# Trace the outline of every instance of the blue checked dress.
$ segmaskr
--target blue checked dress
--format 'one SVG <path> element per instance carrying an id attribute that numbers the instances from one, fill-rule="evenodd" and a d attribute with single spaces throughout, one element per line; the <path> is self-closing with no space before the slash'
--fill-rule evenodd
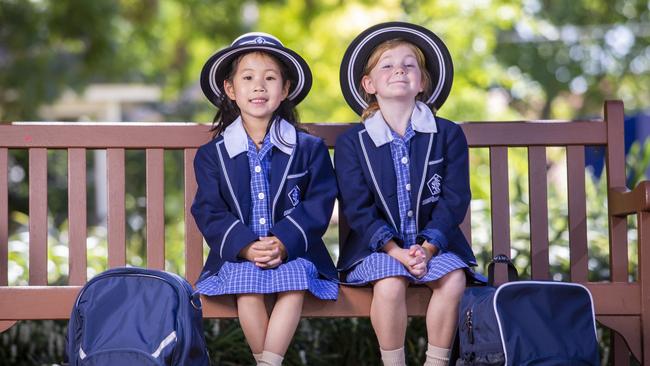
<path id="1" fill-rule="evenodd" d="M 338 293 L 338 283 L 320 278 L 314 263 L 302 258 L 297 259 L 284 263 L 273 269 L 261 269 L 252 262 L 248 261 L 236 262 L 225 262 L 217 274 L 209 277 L 197 284 L 197 289 L 201 294 L 213 296 L 218 295 L 251 293 L 264 294 L 291 291 L 308 290 L 315 296 L 324 300 L 336 300 Z M 252 210 L 250 220 L 252 232 L 261 237 L 267 236 L 272 226 L 269 187 L 271 158 L 273 145 L 267 134 L 259 151 L 249 136 L 247 154 L 249 162 Z"/>
<path id="2" fill-rule="evenodd" d="M 411 274 L 402 263 L 385 253 L 378 250 L 367 257 L 350 271 L 346 278 L 346 284 L 363 285 L 383 278 L 398 276 L 406 277 L 412 283 L 420 284 L 437 280 L 453 270 L 469 267 L 458 256 L 450 252 L 441 253 L 431 258 L 427 265 L 428 269 L 426 274 L 422 278 L 417 278 Z M 403 248 L 407 248 L 416 243 L 417 230 L 414 211 L 410 199 L 411 187 L 409 158 L 410 140 L 416 135 L 410 122 L 403 137 L 391 130 L 392 138 L 390 145 L 392 159 L 397 181 L 397 193 L 400 221 L 400 231 L 396 238 L 394 233 L 387 231 L 380 238 L 377 247 L 381 247 L 388 241 L 394 238 Z"/>

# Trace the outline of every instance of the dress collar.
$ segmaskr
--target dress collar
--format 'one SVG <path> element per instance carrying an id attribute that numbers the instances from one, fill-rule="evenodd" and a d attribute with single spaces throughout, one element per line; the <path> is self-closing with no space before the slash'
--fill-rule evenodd
<path id="1" fill-rule="evenodd" d="M 390 128 L 384 119 L 379 109 L 371 116 L 363 121 L 364 125 L 371 139 L 377 147 L 381 146 L 393 140 L 393 136 Z M 410 120 L 411 125 L 414 131 L 425 133 L 437 133 L 437 126 L 435 118 L 433 114 L 427 105 L 421 102 L 417 101 L 413 110 Z"/>
<path id="2" fill-rule="evenodd" d="M 296 143 L 297 132 L 293 125 L 281 118 L 277 118 L 272 124 L 269 131 L 270 137 L 270 142 L 281 151 L 290 156 Z M 222 134 L 224 138 L 224 143 L 230 159 L 248 150 L 248 136 L 242 122 L 241 116 L 240 116 L 226 128 Z M 276 131 L 275 124 L 280 123 L 279 131 Z M 287 142 L 290 146 L 285 145 L 281 141 Z"/>

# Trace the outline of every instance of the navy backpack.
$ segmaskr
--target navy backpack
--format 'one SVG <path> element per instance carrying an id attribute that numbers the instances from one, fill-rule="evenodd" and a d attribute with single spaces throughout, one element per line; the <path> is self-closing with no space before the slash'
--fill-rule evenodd
<path id="1" fill-rule="evenodd" d="M 161 271 L 138 268 L 116 268 L 104 272 L 96 276 L 83 287 L 78 295 L 71 314 L 68 330 L 66 354 L 70 365 L 78 366 L 139 365 L 171 365 L 208 366 L 209 362 L 202 325 L 202 313 L 199 295 L 194 293 L 191 285 L 183 278 L 175 274 Z"/>
<path id="2" fill-rule="evenodd" d="M 587 365 L 600 366 L 600 360 L 593 304 L 590 292 L 583 286 L 578 284 L 546 281 L 517 281 L 505 283 L 497 288 L 491 286 L 473 287 L 467 288 L 460 303 L 458 332 L 460 343 L 459 356 L 455 366 L 521 365 L 568 366 Z M 509 264 L 509 279 L 516 279 L 516 271 L 506 256 L 496 256 L 495 261 Z M 491 263 L 489 271 L 491 284 L 493 269 Z"/>

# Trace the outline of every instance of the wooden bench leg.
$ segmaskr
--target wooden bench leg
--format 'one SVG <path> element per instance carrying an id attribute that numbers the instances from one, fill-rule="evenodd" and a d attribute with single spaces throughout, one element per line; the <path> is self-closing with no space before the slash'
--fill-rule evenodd
<path id="1" fill-rule="evenodd" d="M 597 321 L 611 330 L 610 343 L 611 354 L 610 361 L 611 365 L 629 365 L 630 353 L 640 361 L 642 357 L 641 334 L 640 318 L 636 316 L 623 317 L 619 316 L 598 316 Z"/>
<path id="2" fill-rule="evenodd" d="M 7 330 L 17 323 L 17 321 L 0 321 L 0 333 L 1 333 Z"/>
<path id="3" fill-rule="evenodd" d="M 627 346 L 623 337 L 619 334 L 613 331 L 612 331 L 610 339 L 611 350 L 610 361 L 612 365 L 617 366 L 621 365 L 628 366 L 630 363 L 630 354 Z"/>

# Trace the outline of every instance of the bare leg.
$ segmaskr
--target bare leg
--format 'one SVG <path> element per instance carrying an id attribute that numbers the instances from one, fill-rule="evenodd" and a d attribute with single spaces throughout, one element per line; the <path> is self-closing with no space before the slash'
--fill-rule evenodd
<path id="1" fill-rule="evenodd" d="M 377 336 L 381 350 L 395 350 L 403 347 L 405 339 L 407 320 L 406 296 L 407 280 L 401 277 L 389 277 L 376 281 L 373 287 L 373 296 L 370 314 L 371 322 Z"/>
<path id="2" fill-rule="evenodd" d="M 269 351 L 277 355 L 283 356 L 286 352 L 300 320 L 305 293 L 304 291 L 291 291 L 278 294 L 268 325 L 268 329 L 264 343 L 263 351 Z"/>
<path id="3" fill-rule="evenodd" d="M 432 295 L 427 309 L 426 320 L 428 339 L 428 343 L 434 346 L 442 348 L 450 348 L 456 331 L 458 312 L 458 307 L 465 288 L 466 280 L 464 270 L 458 269 L 447 274 L 440 279 L 426 284 L 432 289 Z"/>
<path id="4" fill-rule="evenodd" d="M 263 294 L 239 294 L 237 297 L 237 306 L 239 321 L 246 339 L 253 354 L 260 354 L 263 352 L 264 342 L 266 338 L 267 330 L 269 321 L 269 317 L 265 306 Z"/>

